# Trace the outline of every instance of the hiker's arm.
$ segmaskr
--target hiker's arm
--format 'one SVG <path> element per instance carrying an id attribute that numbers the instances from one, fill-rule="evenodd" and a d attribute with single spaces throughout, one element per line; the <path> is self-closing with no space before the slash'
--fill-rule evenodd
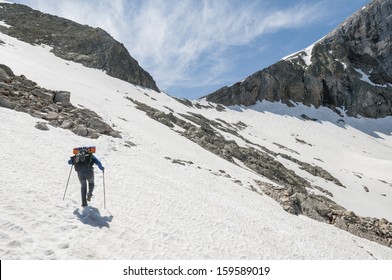
<path id="1" fill-rule="evenodd" d="M 70 165 L 73 165 L 73 157 L 71 157 L 68 161 L 69 166 Z"/>
<path id="2" fill-rule="evenodd" d="M 103 170 L 105 169 L 100 161 L 94 156 L 93 155 L 93 160 L 94 162 L 98 167 L 101 171 L 105 171 Z"/>

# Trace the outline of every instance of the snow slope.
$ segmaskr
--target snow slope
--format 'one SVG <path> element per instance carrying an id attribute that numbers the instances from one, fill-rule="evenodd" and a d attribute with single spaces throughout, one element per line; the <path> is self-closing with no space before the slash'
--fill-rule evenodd
<path id="1" fill-rule="evenodd" d="M 149 118 L 124 96 L 129 97 L 166 112 L 171 109 L 178 113 L 197 112 L 211 119 L 219 118 L 229 123 L 244 122 L 248 126 L 240 133 L 253 142 L 275 151 L 282 151 L 277 143 L 293 151 L 298 159 L 308 162 L 315 162 L 337 177 L 347 188 L 339 188 L 319 178 L 309 178 L 334 194 L 334 201 L 360 215 L 392 219 L 392 192 L 391 181 L 392 153 L 391 118 L 376 120 L 344 118 L 345 124 L 335 122 L 341 118 L 326 109 L 316 109 L 300 106 L 289 108 L 283 105 L 263 102 L 251 108 L 231 108 L 222 113 L 212 109 L 189 108 L 165 94 L 138 87 L 108 76 L 103 72 L 55 57 L 47 46 L 32 46 L 0 33 L 0 63 L 7 65 L 18 75 L 23 75 L 48 89 L 71 91 L 71 103 L 95 111 L 122 133 L 122 140 L 104 136 L 94 140 L 80 137 L 67 130 L 51 127 L 49 131 L 39 131 L 34 126 L 38 120 L 26 114 L 0 108 L 0 162 L 1 166 L 0 187 L 0 259 L 375 259 L 392 259 L 392 249 L 355 236 L 331 226 L 304 217 L 288 214 L 271 198 L 248 190 L 255 180 L 269 181 L 255 173 L 220 158 L 181 136 L 173 130 Z M 80 189 L 76 174 L 72 172 L 65 200 L 62 200 L 70 168 L 67 162 L 74 146 L 96 145 L 98 157 L 105 167 L 106 210 L 104 205 L 102 172 L 95 171 L 96 189 L 90 206 L 83 209 L 80 205 Z M 316 122 L 306 121 L 299 116 L 305 112 L 307 116 L 317 118 Z M 363 191 L 363 185 L 369 186 L 370 193 Z M 182 164 L 173 163 L 174 158 L 181 160 Z M 297 166 L 290 166 L 297 172 L 302 172 Z M 304 144 L 295 139 L 300 139 L 312 146 Z"/>

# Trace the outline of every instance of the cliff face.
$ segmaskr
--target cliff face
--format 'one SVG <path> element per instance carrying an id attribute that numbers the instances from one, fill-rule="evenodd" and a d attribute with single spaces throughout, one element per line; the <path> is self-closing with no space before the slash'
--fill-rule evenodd
<path id="1" fill-rule="evenodd" d="M 285 58 L 273 65 L 255 73 L 244 80 L 230 87 L 224 87 L 207 96 L 207 100 L 226 105 L 250 105 L 262 100 L 287 102 L 292 101 L 301 102 L 306 105 L 323 106 L 344 108 L 350 116 L 362 115 L 366 117 L 377 118 L 392 115 L 392 0 L 376 0 L 351 16 L 332 32 L 308 48 Z"/>
<path id="2" fill-rule="evenodd" d="M 0 20 L 10 27 L 0 25 L 0 32 L 32 44 L 43 44 L 53 47 L 52 51 L 55 55 L 67 60 L 81 63 L 85 66 L 104 70 L 109 75 L 131 83 L 159 91 L 156 83 L 148 72 L 141 68 L 137 61 L 130 56 L 124 45 L 115 40 L 106 32 L 99 28 L 93 28 L 86 25 L 82 25 L 69 20 L 37 11 L 23 5 L 2 3 L 2 9 L 0 9 Z"/>

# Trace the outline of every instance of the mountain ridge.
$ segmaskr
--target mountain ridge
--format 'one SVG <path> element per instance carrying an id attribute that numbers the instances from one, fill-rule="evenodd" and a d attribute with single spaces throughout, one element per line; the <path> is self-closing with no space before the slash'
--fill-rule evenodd
<path id="1" fill-rule="evenodd" d="M 308 106 L 312 105 L 316 107 L 323 106 L 346 111 L 348 115 L 353 116 L 361 115 L 365 117 L 378 118 L 392 115 L 392 97 L 391 54 L 392 28 L 389 24 L 392 12 L 392 0 L 375 0 L 348 18 L 333 31 L 308 48 L 291 55 L 264 69 L 256 72 L 240 82 L 228 87 L 224 87 L 206 96 L 207 100 L 225 105 L 243 105 L 248 106 L 262 100 L 275 101 L 280 101 L 290 105 L 291 101 L 300 102 Z"/>
<path id="2" fill-rule="evenodd" d="M 390 116 L 384 119 L 354 118 L 343 113 L 340 117 L 326 107 L 313 108 L 296 103 L 290 107 L 278 102 L 262 102 L 250 107 L 226 107 L 203 100 L 193 101 L 172 98 L 166 94 L 110 77 L 101 71 L 55 56 L 48 47 L 24 42 L 0 32 L 0 66 L 0 99 L 8 98 L 0 112 L 1 120 L 0 159 L 8 164 L 0 178 L 2 207 L 0 255 L 9 258 L 65 259 L 69 258 L 98 259 L 138 258 L 261 259 L 311 258 L 320 259 L 346 258 L 375 259 L 392 258 L 392 216 L 390 209 L 392 194 L 391 159 L 392 155 Z M 70 167 L 66 163 L 73 146 L 97 145 L 97 155 L 105 166 L 109 212 L 102 208 L 102 174 L 96 173 L 97 187 L 92 204 L 87 210 L 80 210 L 80 186 L 74 175 L 71 179 L 69 192 L 64 203 L 59 203 Z M 92 116 L 81 116 L 82 120 L 63 117 L 69 114 L 78 114 L 79 109 L 93 111 L 92 117 L 103 121 L 105 126 L 116 129 L 116 134 L 104 133 L 88 138 L 89 134 L 71 133 L 65 122 L 70 121 L 81 124 Z M 70 93 L 71 111 L 51 98 L 59 92 Z M 37 107 L 45 111 L 56 110 L 58 117 L 54 122 L 38 112 L 28 113 Z M 47 125 L 47 130 L 36 130 L 37 122 Z M 48 103 L 41 101 L 42 95 L 48 97 Z"/>
<path id="3" fill-rule="evenodd" d="M 123 44 L 113 39 L 107 32 L 100 28 L 94 28 L 63 18 L 40 12 L 24 5 L 3 3 L 0 12 L 0 21 L 3 21 L 8 27 L 0 25 L 0 31 L 4 33 L 29 43 L 38 45 L 43 44 L 51 46 L 54 54 L 67 60 L 78 62 L 86 66 L 103 70 L 109 75 L 129 82 L 138 85 L 160 91 L 156 83 L 149 73 L 145 71 L 129 53 Z"/>

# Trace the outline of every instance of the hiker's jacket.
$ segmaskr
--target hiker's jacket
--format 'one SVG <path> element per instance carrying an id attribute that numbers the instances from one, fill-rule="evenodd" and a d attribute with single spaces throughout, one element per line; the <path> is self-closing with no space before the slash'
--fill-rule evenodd
<path id="1" fill-rule="evenodd" d="M 75 160 L 76 156 L 71 157 L 69 161 L 68 160 L 68 164 L 73 165 L 75 165 L 75 171 L 80 172 L 78 171 L 89 170 L 93 170 L 93 164 L 96 164 L 101 171 L 104 171 L 104 167 L 103 167 L 101 162 L 93 155 L 86 156 L 91 158 L 85 158 L 87 159 L 83 162 L 80 162 L 76 163 Z"/>

